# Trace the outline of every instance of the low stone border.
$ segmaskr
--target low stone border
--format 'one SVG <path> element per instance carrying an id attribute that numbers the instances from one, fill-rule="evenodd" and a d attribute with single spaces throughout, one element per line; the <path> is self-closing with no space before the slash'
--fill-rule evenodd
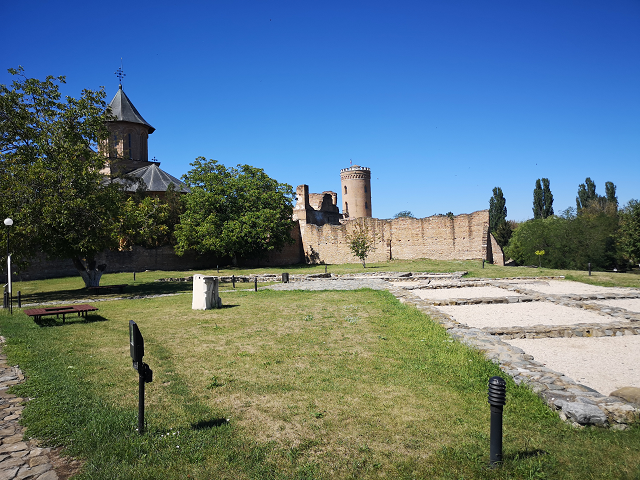
<path id="1" fill-rule="evenodd" d="M 553 409 L 558 411 L 561 418 L 577 426 L 590 425 L 607 426 L 616 429 L 627 429 L 629 424 L 640 420 L 640 406 L 629 403 L 620 398 L 607 396 L 576 382 L 562 373 L 551 370 L 535 360 L 521 349 L 502 341 L 499 336 L 478 328 L 472 328 L 459 323 L 419 297 L 414 293 L 401 287 L 390 287 L 390 292 L 403 303 L 413 305 L 444 327 L 453 338 L 484 353 L 487 358 L 500 366 L 501 370 L 512 377 L 516 384 L 525 384 Z"/>

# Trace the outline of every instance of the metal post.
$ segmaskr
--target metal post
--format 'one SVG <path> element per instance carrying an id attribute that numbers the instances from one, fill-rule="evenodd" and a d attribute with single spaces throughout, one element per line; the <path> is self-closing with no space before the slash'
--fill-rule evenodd
<path id="1" fill-rule="evenodd" d="M 135 283 L 136 277 L 136 273 L 134 270 L 133 275 L 133 280 Z"/>
<path id="2" fill-rule="evenodd" d="M 488 401 L 490 405 L 491 412 L 490 435 L 490 467 L 493 467 L 502 462 L 502 421 L 503 407 L 506 402 L 506 382 L 500 376 L 494 376 L 489 380 L 488 395 Z"/>
<path id="3" fill-rule="evenodd" d="M 219 275 L 219 265 L 217 265 L 217 272 Z"/>
<path id="4" fill-rule="evenodd" d="M 145 378 L 144 371 L 145 363 L 140 362 L 138 370 L 139 376 L 139 398 L 138 421 L 138 431 L 141 436 L 144 432 L 144 417 L 145 389 Z"/>
<path id="5" fill-rule="evenodd" d="M 258 290 L 258 280 L 256 275 L 255 280 L 255 292 L 259 291 Z"/>
<path id="6" fill-rule="evenodd" d="M 591 264 L 589 261 L 588 266 L 589 277 L 590 275 L 591 277 Z"/>
<path id="7" fill-rule="evenodd" d="M 234 290 L 235 288 L 235 275 L 232 275 L 232 283 Z"/>
<path id="8" fill-rule="evenodd" d="M 325 265 L 325 275 L 327 272 L 327 265 Z"/>
<path id="9" fill-rule="evenodd" d="M 18 301 L 18 308 L 22 308 L 21 305 L 21 291 L 18 291 L 17 297 Z"/>
<path id="10" fill-rule="evenodd" d="M 483 259 L 482 267 L 484 270 L 485 266 L 485 259 Z"/>

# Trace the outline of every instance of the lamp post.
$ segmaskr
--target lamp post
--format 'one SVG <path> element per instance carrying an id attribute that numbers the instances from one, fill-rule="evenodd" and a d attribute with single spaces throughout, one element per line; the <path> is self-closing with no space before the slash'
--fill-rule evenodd
<path id="1" fill-rule="evenodd" d="M 10 228 L 13 224 L 13 220 L 11 218 L 7 218 L 4 220 L 4 224 L 7 228 L 7 280 L 9 299 L 9 304 L 10 312 L 12 315 L 12 289 L 11 268 L 10 245 Z"/>

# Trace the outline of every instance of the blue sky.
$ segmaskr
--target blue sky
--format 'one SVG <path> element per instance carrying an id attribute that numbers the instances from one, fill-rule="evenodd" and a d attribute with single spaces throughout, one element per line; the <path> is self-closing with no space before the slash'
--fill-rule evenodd
<path id="1" fill-rule="evenodd" d="M 123 58 L 124 90 L 145 119 L 157 129 L 149 140 L 149 151 L 167 172 L 180 177 L 198 155 L 216 159 L 228 166 L 247 163 L 262 168 L 271 176 L 290 185 L 308 184 L 311 192 L 340 191 L 339 171 L 352 162 L 372 169 L 372 204 L 374 217 L 388 218 L 405 209 L 420 217 L 451 211 L 457 215 L 487 208 L 494 187 L 501 186 L 507 201 L 508 219 L 530 219 L 535 179 L 549 177 L 556 213 L 574 205 L 579 183 L 591 176 L 602 195 L 606 181 L 615 182 L 620 203 L 640 197 L 640 0 L 438 1 L 389 2 L 369 1 L 267 1 L 153 2 L 3 2 L 2 46 L 0 84 L 12 81 L 5 69 L 23 65 L 28 76 L 67 75 L 63 93 L 77 97 L 82 89 L 105 86 L 109 102 L 119 85 L 114 73 Z"/>

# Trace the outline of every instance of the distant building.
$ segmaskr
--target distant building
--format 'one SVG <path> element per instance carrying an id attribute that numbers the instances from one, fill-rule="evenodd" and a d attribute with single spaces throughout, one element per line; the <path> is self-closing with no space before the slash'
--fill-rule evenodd
<path id="1" fill-rule="evenodd" d="M 342 169 L 340 175 L 341 181 L 343 212 L 344 217 L 349 219 L 366 217 L 367 218 L 372 218 L 371 191 L 371 173 L 370 168 L 353 165 L 348 168 Z"/>

